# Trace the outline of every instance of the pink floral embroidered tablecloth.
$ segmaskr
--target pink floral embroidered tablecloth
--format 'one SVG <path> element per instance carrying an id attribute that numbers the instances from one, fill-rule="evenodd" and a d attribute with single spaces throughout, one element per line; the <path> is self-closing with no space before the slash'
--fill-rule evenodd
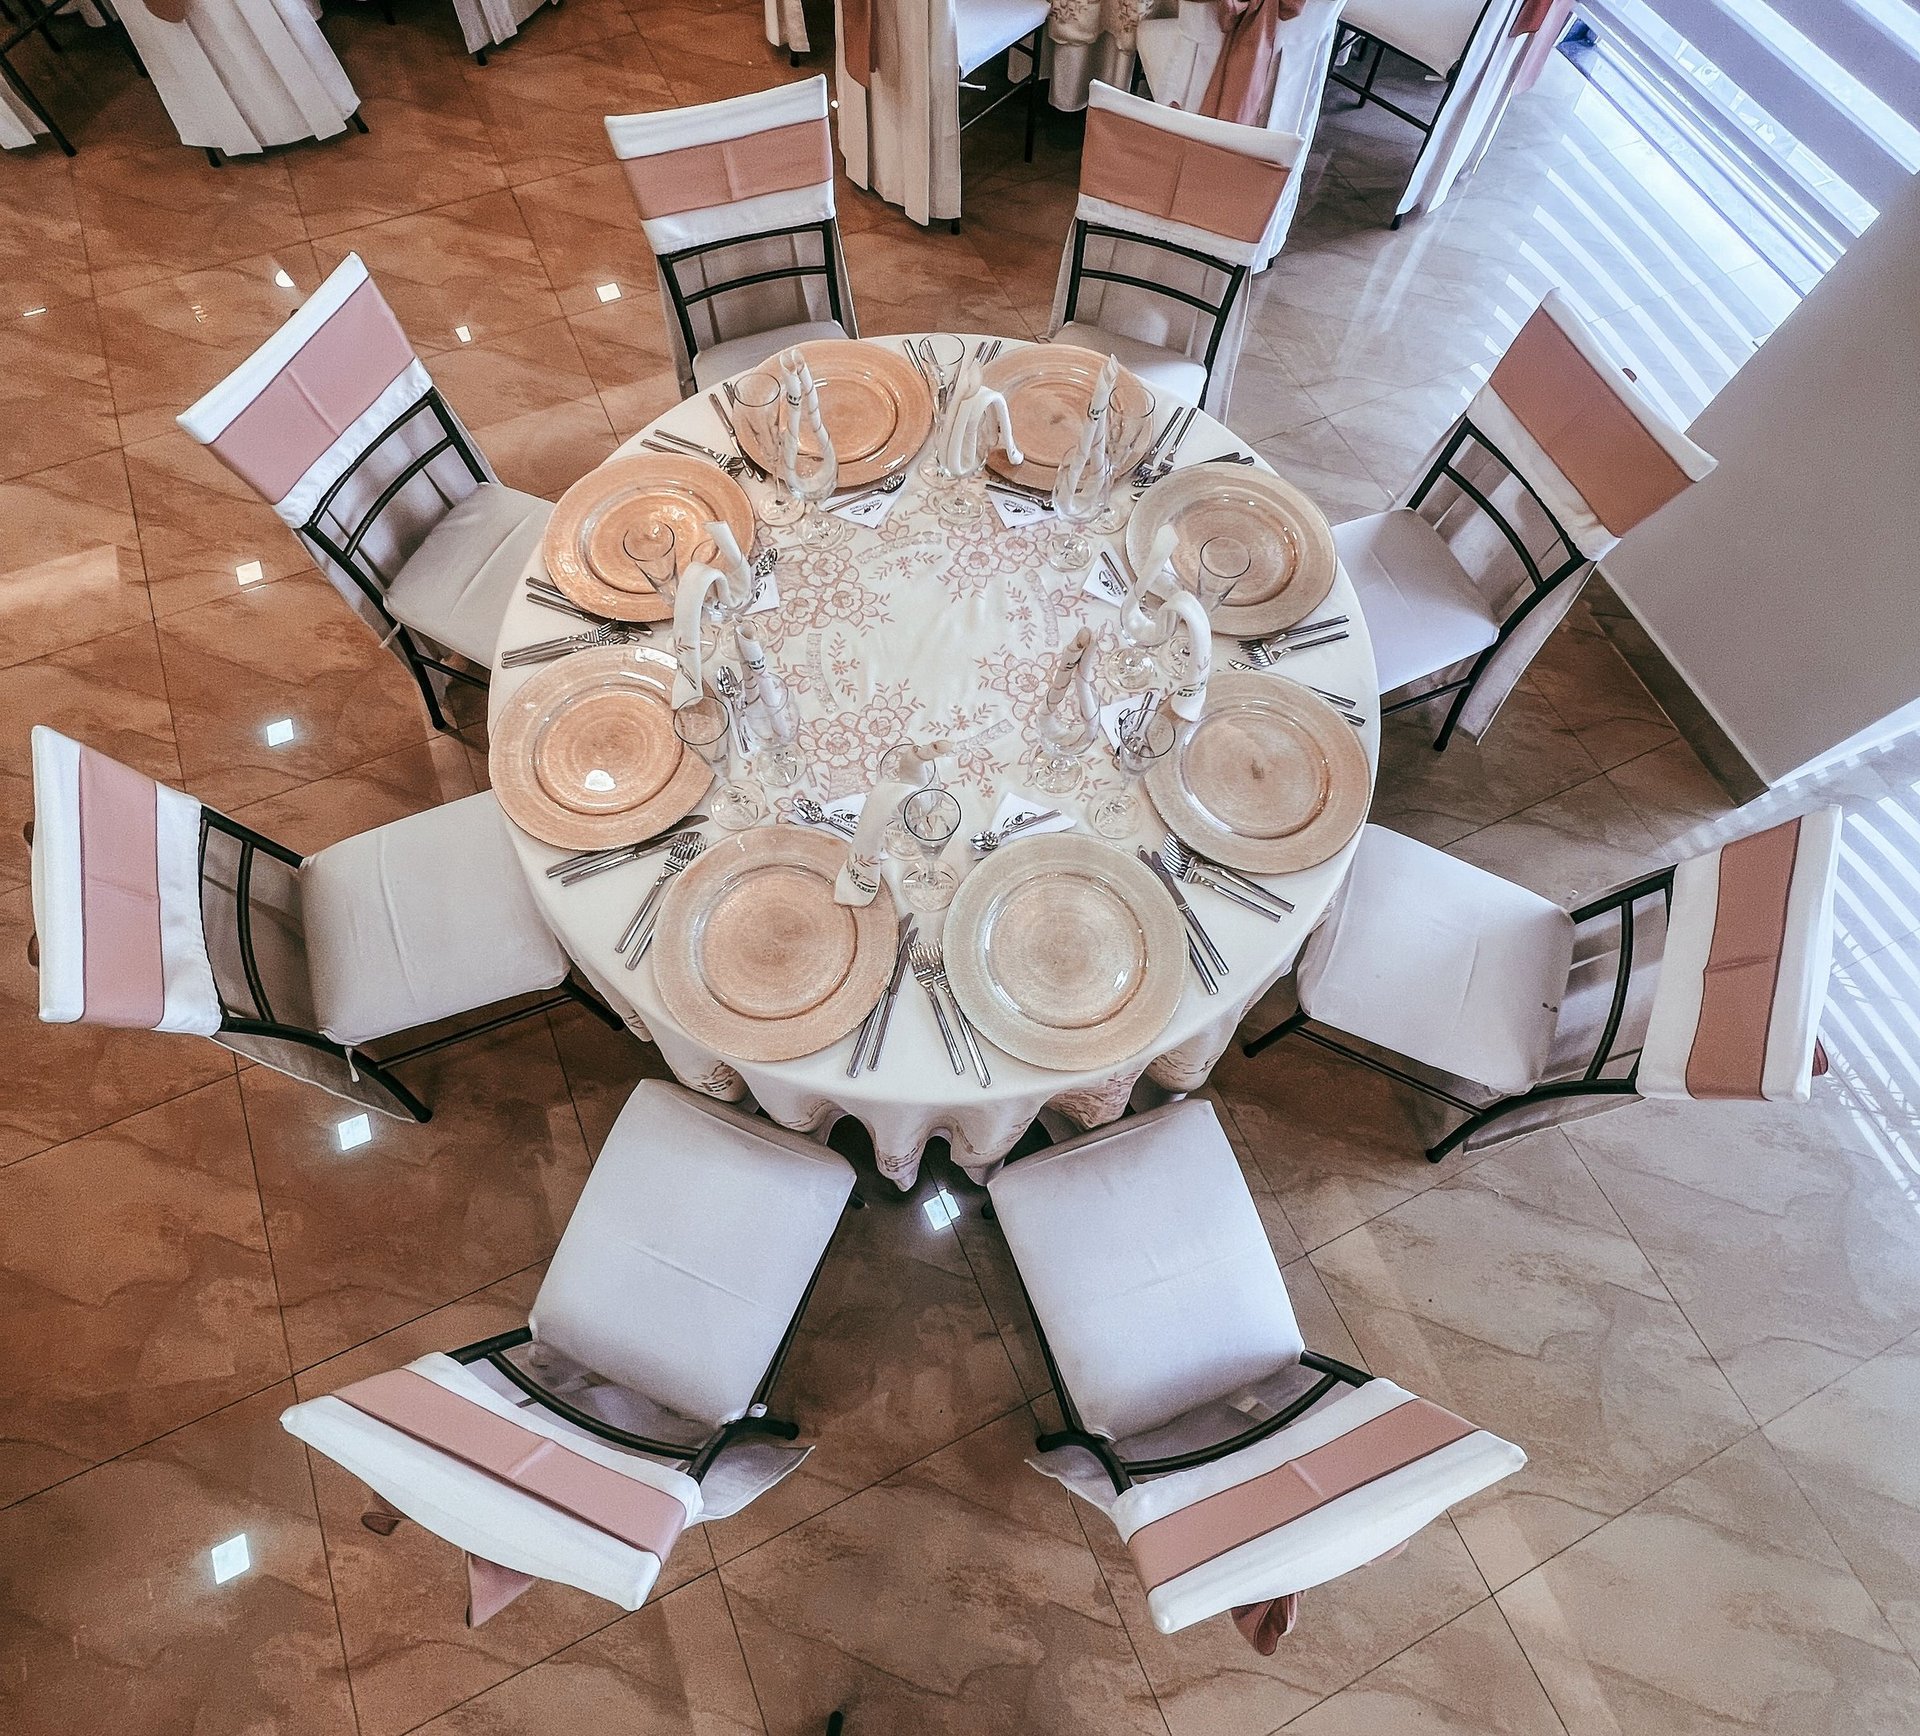
<path id="1" fill-rule="evenodd" d="M 837 520 L 830 541 L 780 550 L 777 607 L 752 619 L 797 702 L 808 774 L 799 788 L 825 801 L 869 789 L 880 754 L 900 739 L 951 738 L 956 748 L 941 770 L 965 809 L 962 838 L 987 824 L 1006 791 L 1031 792 L 1025 778 L 1036 743 L 1032 722 L 1053 656 L 1083 623 L 1110 641 L 1117 610 L 1084 592 L 1085 574 L 1064 575 L 1046 564 L 1039 528 L 1006 529 L 992 512 L 970 520 L 937 511 L 916 478 L 877 528 Z M 983 1181 L 1042 1110 L 1075 1127 L 1117 1118 L 1140 1080 L 1165 1093 L 1201 1086 L 1246 1009 L 1284 973 L 1344 876 L 1350 849 L 1322 866 L 1268 882 L 1297 908 L 1284 922 L 1271 923 L 1197 887 L 1192 901 L 1233 967 L 1211 998 L 1191 978 L 1175 1015 L 1147 1051 L 1092 1074 L 1046 1072 L 989 1047 L 990 1088 L 953 1074 L 926 998 L 910 977 L 901 989 L 880 1068 L 846 1078 L 852 1035 L 816 1055 L 774 1064 L 745 1064 L 701 1048 L 664 1014 L 647 964 L 627 972 L 613 945 L 658 870 L 657 861 L 634 864 L 563 889 L 544 870 L 563 853 L 515 830 L 515 841 L 545 915 L 584 973 L 688 1086 L 728 1100 L 754 1099 L 776 1122 L 817 1133 L 849 1113 L 870 1130 L 883 1174 L 911 1189 L 928 1139 L 946 1136 L 960 1165 Z M 1301 675 L 1359 700 L 1369 758 L 1377 756 L 1377 709 L 1371 648 L 1344 572 L 1325 608 L 1354 617 L 1352 638 L 1300 656 Z M 712 447 L 728 443 L 704 396 L 670 410 L 656 425 Z M 501 649 L 551 637 L 556 618 L 520 593 L 507 613 Z M 1183 445 L 1180 463 L 1200 462 L 1238 447 L 1228 430 L 1201 415 Z M 496 668 L 490 702 L 495 712 L 532 671 Z M 972 856 L 958 840 L 947 858 L 963 870 Z M 1116 774 L 1096 755 L 1094 789 Z M 1239 654 L 1230 641 L 1217 642 L 1217 665 Z M 1137 842 L 1158 843 L 1157 826 Z"/>

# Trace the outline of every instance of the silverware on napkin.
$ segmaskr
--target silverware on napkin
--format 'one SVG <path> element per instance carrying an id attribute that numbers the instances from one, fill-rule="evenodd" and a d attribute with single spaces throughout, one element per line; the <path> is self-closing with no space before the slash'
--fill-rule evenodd
<path id="1" fill-rule="evenodd" d="M 1016 813 L 998 830 L 985 830 L 973 834 L 970 841 L 974 850 L 983 855 L 989 853 L 1014 835 L 1028 828 L 1060 817 L 1060 809 Z"/>

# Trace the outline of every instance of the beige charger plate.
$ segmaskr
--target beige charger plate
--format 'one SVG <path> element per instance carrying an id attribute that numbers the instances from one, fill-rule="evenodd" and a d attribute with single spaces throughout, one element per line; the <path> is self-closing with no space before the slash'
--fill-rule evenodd
<path id="1" fill-rule="evenodd" d="M 729 1060 L 770 1063 L 816 1053 L 854 1029 L 878 1000 L 892 973 L 898 927 L 890 897 L 861 907 L 834 902 L 835 879 L 848 857 L 846 842 L 814 830 L 778 824 L 719 839 L 679 875 L 661 901 L 652 951 L 656 983 L 667 1011 L 690 1037 Z"/>
<path id="2" fill-rule="evenodd" d="M 1102 354 L 1069 344 L 1034 344 L 1002 353 L 982 371 L 982 384 L 1005 397 L 1016 443 L 1021 449 L 1025 463 L 1013 465 L 1004 451 L 991 452 L 986 462 L 993 471 L 1026 487 L 1050 492 L 1059 466 L 1075 449 L 1099 375 L 1109 358 Z M 1123 369 L 1121 379 L 1135 378 Z"/>
<path id="3" fill-rule="evenodd" d="M 604 646 L 572 654 L 532 675 L 507 701 L 491 732 L 488 775 L 501 807 L 516 825 L 545 842 L 570 850 L 609 847 L 643 840 L 690 813 L 711 782 L 711 772 L 674 734 L 670 700 L 675 666 L 669 653 L 642 646 Z"/>
<path id="4" fill-rule="evenodd" d="M 644 453 L 608 461 L 574 483 L 555 508 L 543 539 L 543 559 L 554 584 L 572 601 L 600 616 L 615 620 L 652 622 L 672 618 L 673 593 L 657 589 L 622 547 L 624 533 L 665 523 L 674 531 L 676 559 L 682 567 L 707 536 L 705 525 L 713 519 L 727 523 L 742 551 L 751 551 L 756 526 L 751 503 L 735 481 L 713 465 L 696 458 L 660 453 Z"/>
<path id="5" fill-rule="evenodd" d="M 1159 880 L 1130 854 L 1084 835 L 1056 834 L 1007 844 L 987 857 L 963 882 L 949 910 L 944 935 L 945 966 L 955 998 L 982 1035 L 1016 1058 L 1053 1071 L 1078 1071 L 1116 1065 L 1148 1047 L 1170 1019 L 1185 987 L 1185 932 L 1181 917 Z"/>
<path id="6" fill-rule="evenodd" d="M 1172 523 L 1180 539 L 1171 563 L 1188 589 L 1197 590 L 1199 548 L 1212 537 L 1229 537 L 1244 545 L 1254 564 L 1234 589 L 1232 600 L 1215 608 L 1210 618 L 1217 632 L 1241 637 L 1269 633 L 1302 621 L 1330 594 L 1339 566 L 1332 531 L 1323 513 L 1302 492 L 1279 477 L 1247 467 L 1199 464 L 1174 472 L 1153 486 L 1136 506 L 1126 527 L 1125 544 L 1129 560 L 1138 573 L 1160 528 Z"/>
<path id="7" fill-rule="evenodd" d="M 1146 774 L 1147 792 L 1169 828 L 1194 849 L 1224 865 L 1253 873 L 1282 873 L 1316 866 L 1341 850 L 1365 821 L 1371 794 L 1371 769 L 1356 731 L 1330 706 L 1299 684 L 1268 673 L 1216 672 L 1208 684 L 1204 714 Z"/>
<path id="8" fill-rule="evenodd" d="M 818 387 L 822 418 L 837 459 L 837 489 L 876 483 L 909 465 L 932 433 L 934 406 L 923 377 L 898 351 L 876 342 L 824 338 L 798 346 Z M 777 473 L 781 457 L 758 440 L 742 418 L 735 418 L 744 451 L 764 468 Z M 815 452 L 814 443 L 804 433 L 799 446 L 803 455 Z"/>

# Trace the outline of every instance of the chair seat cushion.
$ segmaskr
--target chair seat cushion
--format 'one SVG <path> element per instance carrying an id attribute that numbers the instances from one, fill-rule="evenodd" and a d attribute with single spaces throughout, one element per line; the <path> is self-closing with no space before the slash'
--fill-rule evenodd
<path id="1" fill-rule="evenodd" d="M 1506 1094 L 1528 1091 L 1543 1075 L 1573 956 L 1574 924 L 1566 911 L 1524 888 L 1385 828 L 1367 825 L 1335 909 L 1305 945 L 1298 971 L 1299 1003 L 1312 1019 L 1435 1068 Z"/>
<path id="2" fill-rule="evenodd" d="M 853 1169 L 840 1155 L 769 1122 L 660 1081 L 642 1081 L 614 1124 L 547 1272 L 530 1315 L 535 1339 L 605 1377 L 701 1423 L 716 1426 L 745 1414 L 807 1291 L 855 1181 Z"/>
<path id="3" fill-rule="evenodd" d="M 963 76 L 969 75 L 995 56 L 1022 41 L 1047 24 L 1050 14 L 1048 0 L 954 0 L 959 68 Z"/>
<path id="4" fill-rule="evenodd" d="M 1436 73 L 1447 73 L 1461 56 L 1485 7 L 1485 0 L 1349 0 L 1342 13 L 1341 23 L 1389 45 Z"/>
<path id="5" fill-rule="evenodd" d="M 1116 1440 L 1144 1434 L 1209 1401 L 1234 1396 L 1300 1357 L 1302 1340 L 1263 1224 L 1211 1104 L 1190 1098 L 1008 1165 L 989 1184 L 999 1221 L 1061 1375 L 1087 1429 Z"/>
<path id="6" fill-rule="evenodd" d="M 1340 559 L 1356 588 L 1373 645 L 1380 690 L 1384 694 L 1474 656 L 1496 642 L 1500 621 L 1439 533 L 1427 521 L 1408 509 L 1396 509 L 1335 526 L 1334 537 Z"/>
<path id="7" fill-rule="evenodd" d="M 552 509 L 550 502 L 497 483 L 482 484 L 441 519 L 395 577 L 387 593 L 387 606 L 395 618 L 482 667 L 491 665 L 507 605 L 539 545 Z"/>
<path id="8" fill-rule="evenodd" d="M 831 320 L 794 324 L 725 340 L 695 353 L 692 365 L 697 386 L 704 391 L 715 387 L 725 380 L 751 369 L 794 344 L 848 336 L 840 323 Z"/>
<path id="9" fill-rule="evenodd" d="M 341 1044 L 358 1045 L 559 984 L 567 974 L 568 959 L 536 907 L 495 797 L 487 791 L 357 835 L 325 849 L 303 864 L 301 899 L 316 1018 L 322 1031 Z"/>
<path id="10" fill-rule="evenodd" d="M 1078 321 L 1065 323 L 1054 335 L 1054 340 L 1114 356 L 1158 395 L 1168 395 L 1196 405 L 1206 390 L 1207 378 L 1205 367 L 1184 353 Z"/>

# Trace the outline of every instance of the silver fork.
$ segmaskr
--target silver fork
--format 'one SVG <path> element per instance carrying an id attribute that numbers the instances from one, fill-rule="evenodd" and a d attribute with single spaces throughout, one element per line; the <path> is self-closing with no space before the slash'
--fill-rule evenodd
<path id="1" fill-rule="evenodd" d="M 669 853 L 668 860 L 616 946 L 616 952 L 626 953 L 630 945 L 634 949 L 625 960 L 628 971 L 636 968 L 651 940 L 652 930 L 647 926 L 645 944 L 634 945 L 670 881 L 695 859 L 707 845 L 703 835 L 689 833 L 676 840 Z"/>
<path id="2" fill-rule="evenodd" d="M 1207 887 L 1274 922 L 1294 910 L 1294 905 L 1262 885 L 1218 864 L 1203 859 L 1184 841 L 1169 833 L 1161 846 L 1158 859 L 1176 879 Z"/>
<path id="3" fill-rule="evenodd" d="M 502 667 L 518 667 L 554 660 L 580 650 L 631 643 L 636 637 L 624 623 L 606 623 L 587 631 L 512 649 L 503 654 L 499 660 Z"/>
<path id="4" fill-rule="evenodd" d="M 911 949 L 916 973 L 924 985 L 930 982 L 951 1001 L 960 1032 L 982 1087 L 991 1086 L 991 1079 L 975 1031 L 953 993 L 945 971 L 943 955 L 938 946 L 925 942 L 916 941 Z M 929 993 L 934 996 L 936 1011 L 940 1008 L 934 986 L 929 986 Z M 943 1016 L 941 1022 L 944 1033 L 945 1021 Z"/>
<path id="5" fill-rule="evenodd" d="M 1332 627 L 1315 635 L 1292 638 L 1277 644 L 1269 640 L 1242 642 L 1242 648 L 1248 661 L 1258 668 L 1268 668 L 1287 655 L 1299 651 L 1342 641 L 1351 636 L 1347 628 Z"/>
<path id="6" fill-rule="evenodd" d="M 550 865 L 546 871 L 547 877 L 569 882 L 572 878 L 670 846 L 679 835 L 707 818 L 706 813 L 697 811 L 688 815 L 659 835 L 635 843 L 574 853 Z"/>
<path id="7" fill-rule="evenodd" d="M 1137 478 L 1134 486 L 1136 495 L 1166 477 L 1172 470 L 1179 451 L 1197 415 L 1197 408 L 1189 407 L 1179 414 L 1179 426 L 1145 478 Z"/>
<path id="8" fill-rule="evenodd" d="M 915 942 L 910 948 L 909 959 L 916 976 L 926 993 L 933 1010 L 955 1074 L 965 1073 L 965 1065 L 946 1016 L 940 992 L 940 978 L 936 968 L 936 957 L 925 943 Z"/>
<path id="9" fill-rule="evenodd" d="M 657 430 L 641 442 L 644 449 L 667 454 L 698 458 L 714 465 L 730 476 L 737 477 L 746 470 L 746 462 L 743 456 L 722 454 L 709 447 Z"/>

